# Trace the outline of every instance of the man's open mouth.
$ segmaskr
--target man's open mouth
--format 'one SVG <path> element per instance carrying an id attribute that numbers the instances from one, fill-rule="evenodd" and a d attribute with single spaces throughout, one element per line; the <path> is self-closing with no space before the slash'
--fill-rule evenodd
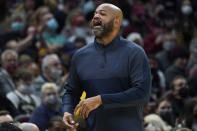
<path id="1" fill-rule="evenodd" d="M 96 28 L 101 28 L 102 24 L 102 21 L 100 20 L 94 20 L 93 23 L 93 27 Z"/>

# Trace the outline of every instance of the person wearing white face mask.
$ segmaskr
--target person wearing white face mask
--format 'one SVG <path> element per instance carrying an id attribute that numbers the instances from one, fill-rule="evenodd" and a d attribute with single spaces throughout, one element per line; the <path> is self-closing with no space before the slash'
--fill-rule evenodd
<path id="1" fill-rule="evenodd" d="M 41 88 L 42 85 L 47 82 L 51 82 L 56 83 L 58 87 L 58 92 L 60 89 L 60 88 L 62 77 L 62 73 L 63 73 L 62 69 L 62 65 L 61 65 L 59 57 L 55 54 L 51 54 L 47 55 L 43 58 L 41 66 L 42 68 L 42 74 L 36 78 L 34 80 L 32 84 L 32 85 L 35 89 L 36 93 L 36 95 L 40 96 L 40 92 Z"/>
<path id="2" fill-rule="evenodd" d="M 182 13 L 185 15 L 190 15 L 191 14 L 193 9 L 192 8 L 190 5 L 183 5 L 181 8 Z"/>
<path id="3" fill-rule="evenodd" d="M 183 47 L 184 47 L 188 48 L 193 37 L 194 38 L 196 35 L 196 29 L 197 31 L 196 24 L 196 15 L 195 10 L 196 0 L 182 0 L 180 4 L 180 9 L 179 7 L 180 12 L 177 16 L 177 21 L 175 25 L 175 33 L 177 37 L 177 42 L 178 46 Z"/>
<path id="4" fill-rule="evenodd" d="M 156 56 L 156 57 L 161 65 L 162 69 L 165 71 L 172 63 L 171 59 L 170 58 L 171 53 L 176 46 L 176 36 L 175 36 L 170 32 L 166 32 L 164 35 L 163 39 L 163 43 L 162 44 L 163 50 L 157 53 Z"/>
<path id="5" fill-rule="evenodd" d="M 20 115 L 31 115 L 33 111 L 40 103 L 40 99 L 31 93 L 32 93 L 32 89 L 30 85 L 31 85 L 33 75 L 32 74 L 32 73 L 24 69 L 19 69 L 21 70 L 16 70 L 18 71 L 14 74 L 14 78 L 13 78 L 16 85 L 16 90 L 12 91 L 7 94 L 7 98 L 11 101 L 18 111 Z"/>

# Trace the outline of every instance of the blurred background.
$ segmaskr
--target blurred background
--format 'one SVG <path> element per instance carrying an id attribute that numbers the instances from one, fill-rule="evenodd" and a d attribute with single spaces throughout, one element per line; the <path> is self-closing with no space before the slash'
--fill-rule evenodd
<path id="1" fill-rule="evenodd" d="M 121 36 L 137 44 L 143 48 L 147 54 L 152 74 L 152 85 L 151 98 L 149 103 L 143 107 L 143 114 L 145 131 L 197 131 L 197 32 L 197 0 L 93 0 L 0 0 L 0 53 L 1 57 L 0 62 L 0 123 L 13 123 L 22 130 L 25 130 L 24 126 L 31 127 L 36 130 L 45 131 L 66 131 L 65 125 L 62 123 L 61 98 L 64 93 L 64 85 L 66 82 L 70 67 L 71 59 L 74 53 L 80 48 L 94 41 L 94 36 L 89 25 L 97 6 L 105 2 L 114 4 L 122 9 L 124 17 L 120 32 Z M 82 126 L 77 130 L 83 130 Z"/>

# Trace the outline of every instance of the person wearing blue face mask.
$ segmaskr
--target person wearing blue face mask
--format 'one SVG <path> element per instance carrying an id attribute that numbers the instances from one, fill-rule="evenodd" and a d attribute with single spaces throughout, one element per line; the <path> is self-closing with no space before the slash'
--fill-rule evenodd
<path id="1" fill-rule="evenodd" d="M 62 47 L 65 42 L 66 44 L 66 39 L 65 37 L 61 35 L 56 32 L 59 26 L 58 22 L 57 21 L 51 13 L 48 13 L 44 15 L 41 21 L 44 21 L 41 23 L 44 23 L 43 28 L 44 28 L 42 32 L 41 33 L 43 36 L 44 40 L 47 45 L 48 48 L 50 52 L 55 52 L 60 48 Z"/>
<path id="2" fill-rule="evenodd" d="M 52 30 L 56 30 L 58 27 L 59 26 L 55 18 L 53 18 L 47 21 L 47 25 L 48 29 Z"/>
<path id="3" fill-rule="evenodd" d="M 17 32 L 25 30 L 24 29 L 24 23 L 23 23 L 19 21 L 16 21 L 12 23 L 11 26 L 12 30 Z"/>
<path id="4" fill-rule="evenodd" d="M 24 33 L 25 29 L 25 24 L 22 18 L 19 14 L 14 14 L 12 17 L 12 19 L 10 27 L 12 32 L 23 33 Z"/>

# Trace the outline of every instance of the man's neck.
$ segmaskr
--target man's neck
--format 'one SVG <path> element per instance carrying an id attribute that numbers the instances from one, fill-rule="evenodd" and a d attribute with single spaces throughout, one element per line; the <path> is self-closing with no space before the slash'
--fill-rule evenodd
<path id="1" fill-rule="evenodd" d="M 97 42 L 102 44 L 106 46 L 107 45 L 117 36 L 118 32 L 113 32 L 109 35 L 104 37 L 96 37 L 96 40 Z"/>

